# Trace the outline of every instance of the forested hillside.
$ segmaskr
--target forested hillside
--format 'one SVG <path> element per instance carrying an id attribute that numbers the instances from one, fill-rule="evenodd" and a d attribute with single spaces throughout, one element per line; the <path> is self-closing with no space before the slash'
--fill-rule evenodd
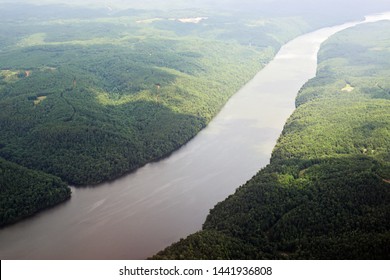
<path id="1" fill-rule="evenodd" d="M 189 3 L 176 10 L 179 1 L 164 2 L 162 10 L 152 1 L 139 1 L 138 6 L 132 0 L 129 7 L 115 5 L 111 7 L 90 0 L 90 8 L 78 1 L 71 1 L 75 6 L 68 6 L 70 1 L 34 1 L 19 2 L 0 1 L 0 158 L 32 170 L 38 170 L 58 177 L 67 184 L 82 185 L 95 184 L 116 178 L 149 162 L 165 157 L 195 136 L 216 114 L 230 97 L 272 58 L 282 44 L 300 34 L 316 28 L 362 16 L 361 10 L 341 9 L 330 17 L 325 13 L 317 16 L 311 12 L 299 15 L 298 11 L 289 12 L 288 5 L 284 5 L 285 10 L 276 9 L 266 1 L 257 1 L 244 8 L 241 3 L 227 7 L 222 0 L 216 6 L 198 2 L 195 8 L 188 8 Z M 28 186 L 21 183 L 20 188 L 2 185 L 0 190 L 8 189 L 17 194 Z M 14 213 L 25 213 L 24 205 L 19 204 L 20 208 Z M 37 209 L 45 208 L 48 204 L 43 201 Z M 16 221 L 20 216 L 13 214 Z M 63 2 L 62 6 L 53 4 Z"/>
<path id="2" fill-rule="evenodd" d="M 168 154 L 188 141 L 215 116 L 226 101 L 233 94 L 271 59 L 282 43 L 300 33 L 301 28 L 309 28 L 297 20 L 289 29 L 288 36 L 284 35 L 286 26 L 283 19 L 265 24 L 218 15 L 196 18 L 185 18 L 182 10 L 176 20 L 161 12 L 161 19 L 144 11 L 123 11 L 114 16 L 102 17 L 99 9 L 95 19 L 89 14 L 84 18 L 71 18 L 72 11 L 64 12 L 68 17 L 42 21 L 31 17 L 22 21 L 6 17 L 0 29 L 3 38 L 0 56 L 0 130 L 0 156 L 27 167 L 41 170 L 59 176 L 68 183 L 77 185 L 94 184 L 116 177 Z M 235 23 L 233 28 L 224 28 L 231 22 Z"/>
<path id="3" fill-rule="evenodd" d="M 388 259 L 390 255 L 390 83 L 388 78 L 390 74 L 390 22 L 382 22 L 374 24 L 367 24 L 344 31 L 334 36 L 323 45 L 319 54 L 319 64 L 317 75 L 302 88 L 296 100 L 297 109 L 288 120 L 272 154 L 271 163 L 224 201 L 218 204 L 212 209 L 203 226 L 203 230 L 184 239 L 154 256 L 155 259 Z"/>
<path id="4" fill-rule="evenodd" d="M 4 160 L 0 158 L 0 227 L 6 224 L 14 223 L 22 218 L 29 216 L 40 210 L 57 204 L 69 198 L 70 196 L 70 189 L 59 178 L 37 171 L 28 169 Z"/>
<path id="5" fill-rule="evenodd" d="M 0 12 L 0 159 L 57 176 L 68 184 L 81 185 L 95 184 L 118 177 L 147 163 L 164 157 L 194 137 L 216 114 L 230 97 L 271 59 L 284 42 L 312 28 L 301 18 L 269 18 L 227 14 L 204 10 L 177 10 L 167 11 L 130 9 L 117 11 L 50 5 L 2 4 Z M 9 186 L 10 178 L 2 178 L 1 195 L 8 199 L 14 195 L 31 196 L 25 190 L 37 186 L 36 192 L 42 192 L 47 185 L 42 183 L 37 174 L 37 180 L 31 185 L 17 180 Z M 27 210 L 24 204 L 2 204 L 5 213 L 16 210 L 2 218 L 1 224 L 11 222 L 53 204 L 52 198 L 38 202 L 39 206 Z M 8 176 L 20 176 L 16 170 Z M 58 202 L 69 196 L 69 189 L 66 196 L 61 197 Z"/>

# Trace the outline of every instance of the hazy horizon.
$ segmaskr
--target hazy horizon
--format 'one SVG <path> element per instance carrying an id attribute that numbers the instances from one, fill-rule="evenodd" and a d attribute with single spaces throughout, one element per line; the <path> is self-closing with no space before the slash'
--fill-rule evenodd
<path id="1" fill-rule="evenodd" d="M 384 9 L 390 9 L 390 3 L 386 0 L 375 0 L 371 1 L 359 0 L 355 1 L 349 0 L 322 0 L 318 1 L 304 0 L 291 1 L 287 0 L 210 0 L 169 0 L 165 1 L 147 0 L 140 1 L 118 0 L 85 0 L 81 1 L 75 0 L 26 0 L 20 1 L 0 0 L 0 4 L 17 4 L 21 3 L 38 5 L 61 4 L 70 6 L 93 7 L 109 7 L 117 9 L 137 8 L 144 9 L 170 9 L 193 8 L 210 8 L 233 9 L 249 9 L 264 10 L 273 9 L 275 12 L 287 9 L 296 12 L 318 11 L 320 13 L 332 8 L 336 11 L 339 9 L 346 10 L 353 6 L 353 10 L 360 9 L 366 9 L 370 11 L 378 11 Z"/>

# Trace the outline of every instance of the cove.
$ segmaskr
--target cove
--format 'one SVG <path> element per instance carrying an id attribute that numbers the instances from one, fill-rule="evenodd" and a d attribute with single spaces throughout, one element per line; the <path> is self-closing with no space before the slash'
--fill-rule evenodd
<path id="1" fill-rule="evenodd" d="M 92 187 L 72 188 L 72 197 L 70 201 L 40 213 L 31 218 L 0 230 L 0 259 L 143 259 L 151 256 L 172 243 L 200 229 L 210 209 L 218 202 L 234 193 L 235 189 L 251 178 L 257 171 L 268 163 L 273 148 L 286 120 L 295 108 L 295 98 L 298 91 L 307 80 L 315 76 L 317 61 L 317 53 L 321 43 L 334 33 L 360 23 L 350 23 L 322 29 L 299 37 L 284 45 L 274 59 L 247 84 L 231 98 L 215 119 L 191 141 L 167 158 L 158 162 L 148 164 L 135 172 L 114 181 Z M 368 18 L 365 22 L 385 19 L 380 16 Z"/>

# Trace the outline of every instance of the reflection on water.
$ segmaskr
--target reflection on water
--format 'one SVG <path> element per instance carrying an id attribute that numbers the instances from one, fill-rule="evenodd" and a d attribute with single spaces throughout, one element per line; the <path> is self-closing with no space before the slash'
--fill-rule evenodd
<path id="1" fill-rule="evenodd" d="M 236 94 L 229 101 L 217 117 L 190 142 L 165 160 L 148 164 L 135 172 L 112 182 L 105 183 L 93 188 L 72 188 L 72 196 L 71 200 L 10 227 L 0 230 L 0 259 L 142 259 L 152 255 L 172 243 L 200 229 L 210 208 L 230 194 L 249 179 L 262 167 L 268 163 L 271 152 L 287 118 L 294 109 L 294 99 L 299 89 L 307 80 L 315 75 L 316 65 L 316 54 L 322 41 L 332 34 L 355 23 L 324 29 L 297 38 L 284 46 L 274 60 Z"/>

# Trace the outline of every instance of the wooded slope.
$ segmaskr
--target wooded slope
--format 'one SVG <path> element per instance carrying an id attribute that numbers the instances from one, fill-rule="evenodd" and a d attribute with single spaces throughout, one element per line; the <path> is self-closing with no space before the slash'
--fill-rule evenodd
<path id="1" fill-rule="evenodd" d="M 342 32 L 334 36 L 323 45 L 319 54 L 318 75 L 304 86 L 297 97 L 297 109 L 288 120 L 272 154 L 271 163 L 224 201 L 218 204 L 212 209 L 203 226 L 203 230 L 184 239 L 154 256 L 155 259 L 388 259 L 390 255 L 390 83 L 388 79 L 390 72 L 390 24 L 386 22 L 359 26 Z"/>

